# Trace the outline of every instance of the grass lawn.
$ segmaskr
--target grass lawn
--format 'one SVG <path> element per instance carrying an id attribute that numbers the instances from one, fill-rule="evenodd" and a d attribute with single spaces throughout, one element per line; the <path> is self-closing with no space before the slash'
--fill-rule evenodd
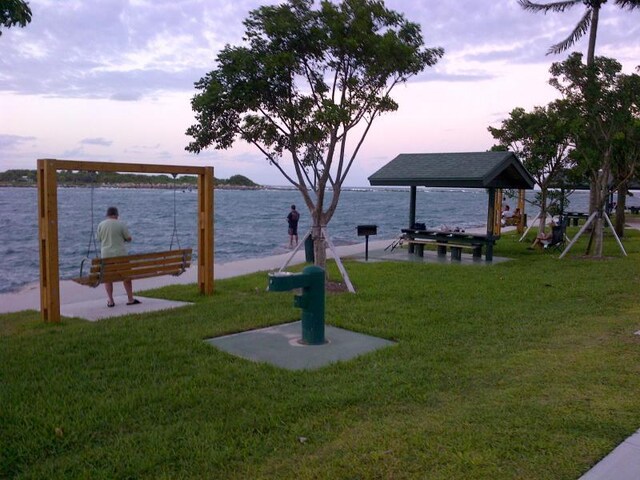
<path id="1" fill-rule="evenodd" d="M 328 324 L 397 341 L 398 345 L 314 371 L 293 372 L 233 357 L 203 342 L 204 338 L 297 320 L 301 311 L 292 306 L 292 293 L 266 293 L 267 276 L 263 273 L 217 282 L 214 297 L 200 297 L 195 286 L 174 286 L 153 291 L 150 295 L 196 303 L 178 310 L 110 319 L 95 323 L 65 317 L 60 325 L 43 324 L 35 311 L 0 315 L 0 478 L 53 478 L 392 479 L 576 479 L 640 426 L 640 337 L 633 334 L 640 329 L 640 232 L 628 231 L 625 244 L 630 256 L 623 258 L 611 238 L 607 237 L 608 260 L 579 259 L 580 245 L 563 261 L 551 254 L 528 250 L 512 236 L 503 236 L 494 253 L 514 260 L 488 267 L 430 264 L 345 262 L 358 294 L 329 294 L 326 303 Z M 331 278 L 339 278 L 332 264 Z"/>

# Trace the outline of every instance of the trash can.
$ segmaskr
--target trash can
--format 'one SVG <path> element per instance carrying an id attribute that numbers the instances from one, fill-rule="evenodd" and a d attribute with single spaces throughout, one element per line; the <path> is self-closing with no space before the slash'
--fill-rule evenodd
<path id="1" fill-rule="evenodd" d="M 310 235 L 306 238 L 305 243 L 305 261 L 309 263 L 315 263 L 314 246 L 313 237 Z"/>

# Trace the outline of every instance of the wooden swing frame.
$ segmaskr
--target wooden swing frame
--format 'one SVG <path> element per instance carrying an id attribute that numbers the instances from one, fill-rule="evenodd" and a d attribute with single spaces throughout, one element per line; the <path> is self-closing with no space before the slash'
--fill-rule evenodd
<path id="1" fill-rule="evenodd" d="M 63 170 L 163 174 L 186 174 L 198 176 L 198 285 L 201 294 L 212 295 L 214 290 L 214 184 L 213 167 L 95 162 L 52 159 L 37 159 L 37 166 L 39 247 L 40 255 L 40 291 L 41 317 L 45 322 L 60 323 L 60 297 L 58 221 L 57 170 Z"/>

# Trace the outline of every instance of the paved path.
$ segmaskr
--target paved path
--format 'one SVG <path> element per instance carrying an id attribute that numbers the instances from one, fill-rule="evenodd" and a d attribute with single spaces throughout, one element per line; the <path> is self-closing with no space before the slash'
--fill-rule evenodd
<path id="1" fill-rule="evenodd" d="M 214 265 L 214 279 L 222 279 L 262 271 L 273 271 L 279 269 L 286 261 L 290 253 L 256 259 L 244 260 Z M 97 300 L 106 301 L 106 295 L 102 287 L 92 288 L 80 285 L 70 280 L 60 281 L 60 292 L 61 312 L 68 308 L 77 313 L 78 304 L 93 302 L 93 309 Z M 40 310 L 40 293 L 39 282 L 30 285 L 15 293 L 0 294 L 0 314 L 32 309 Z M 197 267 L 192 267 L 179 277 L 165 276 L 134 281 L 134 288 L 135 292 L 151 289 L 173 284 L 188 284 L 197 283 Z M 116 314 L 125 314 L 119 309 L 125 298 L 122 283 L 115 283 L 114 290 L 117 306 L 113 309 L 109 309 L 102 318 Z M 337 247 L 338 253 L 341 257 L 364 254 L 364 243 Z M 370 250 L 382 249 L 391 243 L 391 240 L 377 240 L 368 242 Z M 140 313 L 158 309 L 145 306 L 144 301 L 143 304 L 130 307 L 125 313 Z M 304 263 L 304 247 L 292 259 L 291 265 Z M 265 287 L 267 282 L 265 275 Z"/>
<path id="2" fill-rule="evenodd" d="M 639 430 L 623 442 L 585 474 L 578 480 L 636 480 L 640 479 L 640 430 Z"/>

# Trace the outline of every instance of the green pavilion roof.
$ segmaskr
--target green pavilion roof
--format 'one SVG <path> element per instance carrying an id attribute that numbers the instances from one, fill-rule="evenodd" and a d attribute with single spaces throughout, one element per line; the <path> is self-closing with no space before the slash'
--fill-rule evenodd
<path id="1" fill-rule="evenodd" d="M 494 152 L 436 153 L 400 154 L 369 177 L 370 185 L 375 186 L 415 186 L 438 187 L 495 188 L 532 189 L 534 185 L 534 180 L 515 155 L 511 152 Z"/>

